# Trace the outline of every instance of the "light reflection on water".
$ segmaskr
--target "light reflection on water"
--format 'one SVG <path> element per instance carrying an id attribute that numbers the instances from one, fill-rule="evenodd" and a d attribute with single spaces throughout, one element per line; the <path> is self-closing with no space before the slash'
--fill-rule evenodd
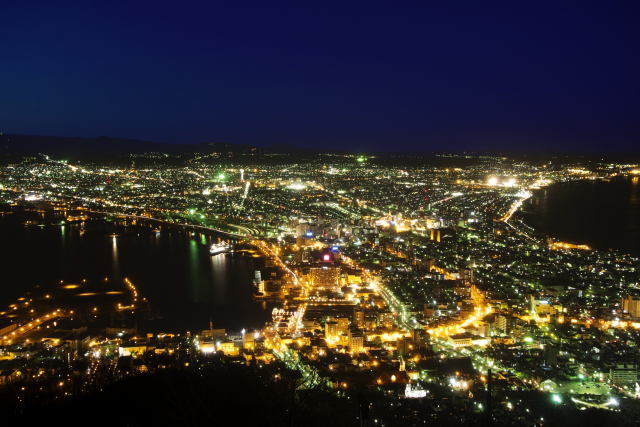
<path id="1" fill-rule="evenodd" d="M 209 247 L 218 238 L 202 234 L 194 236 L 177 230 L 156 232 L 146 227 L 119 227 L 90 219 L 82 225 L 32 227 L 21 224 L 28 219 L 54 219 L 55 213 L 44 215 L 27 212 L 13 215 L 3 215 L 0 219 L 0 237 L 5 248 L 10 248 L 8 255 L 0 259 L 0 268 L 5 272 L 0 299 L 0 310 L 38 284 L 80 281 L 84 279 L 120 279 L 127 276 L 151 303 L 153 312 L 163 318 L 155 322 L 168 331 L 183 332 L 188 329 L 194 331 L 208 327 L 209 319 L 218 327 L 233 329 L 259 327 L 269 320 L 273 305 L 254 301 L 252 295 L 254 288 L 252 282 L 256 265 L 250 256 L 209 255 Z M 110 236 L 115 232 L 117 237 Z"/>
<path id="2" fill-rule="evenodd" d="M 116 236 L 112 237 L 112 256 L 111 256 L 113 264 L 113 272 L 112 276 L 116 279 L 120 279 L 121 278 L 119 270 L 118 253 L 118 249 Z"/>
<path id="3" fill-rule="evenodd" d="M 640 257 L 640 186 L 630 178 L 620 178 L 607 182 L 598 181 L 592 182 L 583 181 L 563 184 L 556 184 L 535 192 L 529 203 L 529 207 L 533 209 L 532 223 L 560 240 L 584 244 L 603 250 L 611 248 L 617 249 L 624 253 L 630 253 Z"/>

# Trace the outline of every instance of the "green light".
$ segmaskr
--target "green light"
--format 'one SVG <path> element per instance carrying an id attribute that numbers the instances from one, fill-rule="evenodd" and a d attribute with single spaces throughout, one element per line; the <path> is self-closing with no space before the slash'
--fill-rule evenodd
<path id="1" fill-rule="evenodd" d="M 192 215 L 196 212 L 195 211 L 194 209 L 190 209 L 189 211 L 190 215 Z"/>
<path id="2" fill-rule="evenodd" d="M 560 395 L 556 394 L 555 393 L 552 397 L 554 403 L 561 403 L 562 401 L 562 399 Z"/>
<path id="3" fill-rule="evenodd" d="M 361 156 L 362 157 L 358 157 L 357 160 L 359 162 L 363 162 L 367 160 L 365 158 Z"/>
<path id="4" fill-rule="evenodd" d="M 226 178 L 224 174 L 225 173 L 220 173 L 217 177 L 218 179 L 223 180 Z"/>

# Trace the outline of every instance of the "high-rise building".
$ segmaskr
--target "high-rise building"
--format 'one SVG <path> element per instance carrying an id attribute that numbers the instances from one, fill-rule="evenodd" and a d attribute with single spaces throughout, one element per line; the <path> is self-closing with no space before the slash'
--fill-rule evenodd
<path id="1" fill-rule="evenodd" d="M 468 284 L 473 283 L 474 280 L 473 269 L 469 268 L 460 268 L 460 278 L 465 282 L 463 283 Z"/>
<path id="2" fill-rule="evenodd" d="M 338 336 L 338 323 L 335 321 L 329 321 L 325 322 L 325 338 L 329 340 L 335 340 Z"/>
<path id="3" fill-rule="evenodd" d="M 353 328 L 349 330 L 349 347 L 353 353 L 359 353 L 364 352 L 364 332 L 359 329 Z"/>
<path id="4" fill-rule="evenodd" d="M 359 328 L 363 328 L 364 326 L 364 312 L 361 308 L 357 307 L 354 308 L 353 323 Z"/>
<path id="5" fill-rule="evenodd" d="M 512 330 L 513 326 L 513 318 L 507 316 L 499 315 L 495 317 L 495 324 L 494 328 L 498 330 L 503 334 L 510 334 Z"/>
<path id="6" fill-rule="evenodd" d="M 610 368 L 610 373 L 609 378 L 612 383 L 617 384 L 623 384 L 637 381 L 638 377 L 638 369 L 637 365 L 633 364 L 617 364 L 615 368 L 614 367 Z"/>
<path id="7" fill-rule="evenodd" d="M 405 337 L 400 337 L 402 338 L 398 338 L 396 345 L 399 357 L 402 357 L 407 355 L 412 349 L 413 345 L 409 339 Z"/>
<path id="8" fill-rule="evenodd" d="M 640 297 L 636 296 L 629 296 L 622 299 L 623 307 L 623 311 L 629 314 L 630 317 L 635 318 L 640 318 Z"/>
<path id="9" fill-rule="evenodd" d="M 421 348 L 422 346 L 422 341 L 421 336 L 422 330 L 420 329 L 414 329 L 413 334 L 413 338 L 412 336 L 413 342 L 413 346 L 416 348 Z"/>
<path id="10" fill-rule="evenodd" d="M 550 365 L 556 365 L 557 363 L 557 357 L 559 352 L 559 348 L 551 344 L 547 344 L 544 349 L 544 358 L 545 364 Z"/>

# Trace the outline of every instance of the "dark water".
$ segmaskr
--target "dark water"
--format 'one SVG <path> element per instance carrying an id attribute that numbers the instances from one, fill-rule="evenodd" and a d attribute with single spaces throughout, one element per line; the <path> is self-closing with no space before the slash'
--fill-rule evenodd
<path id="1" fill-rule="evenodd" d="M 37 285 L 45 286 L 52 283 L 88 280 L 117 280 L 127 277 L 150 302 L 151 308 L 149 317 L 155 317 L 154 322 L 146 327 L 159 331 L 172 332 L 197 331 L 208 328 L 210 318 L 215 327 L 234 329 L 260 327 L 271 318 L 270 306 L 252 300 L 254 271 L 259 261 L 249 256 L 209 255 L 208 248 L 217 239 L 212 236 L 175 231 L 153 232 L 135 227 L 122 228 L 99 220 L 90 220 L 83 225 L 88 231 L 81 235 L 82 224 L 34 226 L 21 225 L 27 220 L 63 219 L 62 213 L 25 213 L 0 214 L 0 269 L 2 276 L 0 283 L 0 308 L 5 308 Z"/>
<path id="2" fill-rule="evenodd" d="M 552 236 L 564 241 L 588 245 L 596 249 L 605 250 L 611 248 L 640 257 L 640 184 L 637 178 L 616 178 L 609 182 L 601 181 L 584 181 L 555 184 L 535 192 L 533 197 L 523 207 L 532 214 L 529 221 Z"/>

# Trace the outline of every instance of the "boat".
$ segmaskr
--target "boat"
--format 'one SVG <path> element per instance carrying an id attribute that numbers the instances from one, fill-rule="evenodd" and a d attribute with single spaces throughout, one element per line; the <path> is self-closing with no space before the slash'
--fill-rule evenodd
<path id="1" fill-rule="evenodd" d="M 230 252 L 232 249 L 231 245 L 227 244 L 229 243 L 223 241 L 223 242 L 217 244 L 213 244 L 210 249 L 210 254 L 212 255 L 216 255 L 221 253 Z"/>
<path id="2" fill-rule="evenodd" d="M 63 226 L 67 224 L 64 220 L 52 219 L 50 220 L 28 220 L 22 223 L 22 225 L 29 226 L 37 226 L 41 227 L 48 226 Z"/>

